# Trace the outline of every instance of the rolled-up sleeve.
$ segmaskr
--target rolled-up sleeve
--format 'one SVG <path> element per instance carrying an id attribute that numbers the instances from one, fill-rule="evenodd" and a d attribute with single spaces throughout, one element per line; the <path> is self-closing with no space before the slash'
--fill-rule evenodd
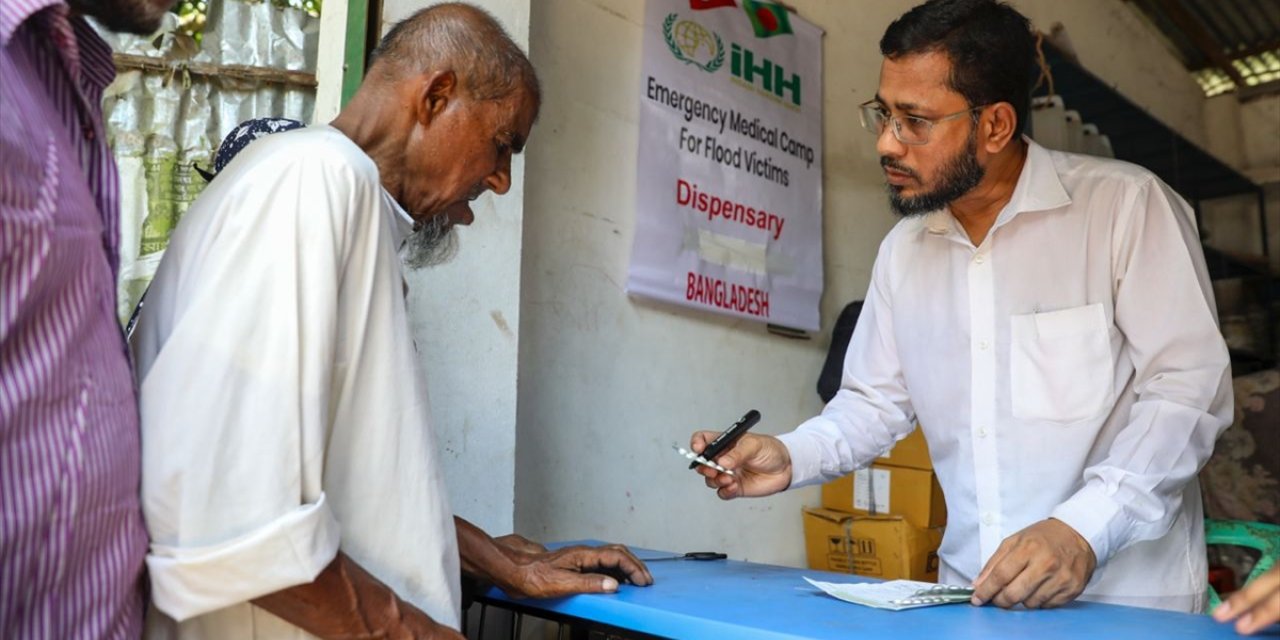
<path id="1" fill-rule="evenodd" d="M 311 582 L 335 558 L 339 544 L 339 526 L 322 495 L 316 503 L 306 505 L 238 538 L 216 545 L 186 548 L 153 544 L 146 560 L 156 607 L 176 620 L 181 621 L 234 604 L 300 584 Z"/>

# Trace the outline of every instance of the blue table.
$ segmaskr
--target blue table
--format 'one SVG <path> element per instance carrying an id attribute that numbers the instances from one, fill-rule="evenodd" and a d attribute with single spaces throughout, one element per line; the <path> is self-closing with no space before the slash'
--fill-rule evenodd
<path id="1" fill-rule="evenodd" d="M 728 560 L 704 561 L 681 560 L 649 563 L 655 582 L 650 588 L 624 585 L 613 595 L 582 595 L 550 600 L 512 600 L 495 587 L 479 599 L 484 603 L 543 618 L 589 626 L 596 624 L 667 638 L 747 640 L 885 638 L 897 640 L 990 640 L 998 638 L 1027 638 L 1045 640 L 1095 638 L 1140 639 L 1217 638 L 1240 640 L 1231 626 L 1215 623 L 1210 617 L 1139 608 L 1079 602 L 1053 610 L 1003 610 L 993 606 L 977 607 L 961 604 L 894 612 L 853 605 L 831 598 L 802 581 L 802 576 L 833 582 L 870 582 L 875 580 L 849 575 Z M 633 548 L 639 558 L 667 557 L 676 554 Z M 1255 637 L 1280 638 L 1280 624 Z"/>

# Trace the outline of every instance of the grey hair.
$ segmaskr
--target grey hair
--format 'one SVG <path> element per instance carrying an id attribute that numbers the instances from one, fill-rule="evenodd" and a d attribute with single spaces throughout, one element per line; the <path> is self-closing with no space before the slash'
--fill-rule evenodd
<path id="1" fill-rule="evenodd" d="M 434 70 L 453 70 L 471 97 L 477 100 L 501 100 L 514 94 L 517 89 L 523 88 L 536 107 L 541 101 L 540 86 L 534 69 L 526 55 L 491 14 L 480 8 L 465 3 L 447 2 L 424 8 L 394 25 L 371 54 L 370 69 L 386 63 L 415 73 Z M 386 67 L 385 73 L 395 76 L 397 70 Z"/>

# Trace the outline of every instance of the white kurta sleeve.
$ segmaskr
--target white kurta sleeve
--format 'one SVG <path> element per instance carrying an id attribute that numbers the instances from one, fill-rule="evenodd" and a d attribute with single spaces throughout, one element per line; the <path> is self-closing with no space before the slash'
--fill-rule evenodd
<path id="1" fill-rule="evenodd" d="M 1068 524 L 1089 541 L 1100 564 L 1133 542 L 1159 538 L 1166 534 L 1181 511 L 1183 491 L 1211 455 L 1216 439 L 1230 423 L 1232 408 L 1228 352 L 1217 326 L 1216 311 L 1199 241 L 1188 206 L 1154 178 L 1137 191 L 1133 202 L 1120 203 L 1131 210 L 1117 217 L 1113 264 L 1116 326 L 1124 335 L 1127 353 L 1135 368 L 1133 386 L 1138 397 L 1130 412 L 1127 425 L 1117 434 L 1103 462 L 1085 469 L 1082 489 L 1054 510 L 1052 516 Z"/>
<path id="2" fill-rule="evenodd" d="M 182 620 L 310 581 L 336 556 L 340 528 L 321 490 L 332 405 L 331 378 L 335 367 L 340 277 L 350 233 L 376 215 L 377 186 L 350 165 L 351 160 L 320 145 L 301 154 L 266 139 L 245 152 L 258 152 L 231 180 L 220 175 L 178 228 L 148 299 L 138 344 L 143 438 L 143 504 L 152 543 L 147 560 L 154 604 L 167 615 Z"/>
<path id="3" fill-rule="evenodd" d="M 891 259 L 888 249 L 894 234 L 890 234 L 882 244 L 874 266 L 869 290 L 847 350 L 843 370 L 841 388 L 819 415 L 804 422 L 793 432 L 779 436 L 788 449 L 792 464 L 792 488 L 829 481 L 870 463 L 914 430 L 914 411 L 909 400 L 897 350 L 892 318 L 891 289 L 887 273 Z"/>

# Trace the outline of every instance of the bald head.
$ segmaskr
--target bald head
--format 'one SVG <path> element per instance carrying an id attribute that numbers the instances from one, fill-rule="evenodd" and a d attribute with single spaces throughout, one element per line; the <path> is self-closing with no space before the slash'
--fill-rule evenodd
<path id="1" fill-rule="evenodd" d="M 538 114 L 540 95 L 536 73 L 526 56 L 490 14 L 466 4 L 448 3 L 425 8 L 394 26 L 374 53 L 372 65 L 359 90 L 332 123 L 376 162 L 384 189 L 424 228 L 432 220 L 445 231 L 455 224 L 469 224 L 474 216 L 468 203 L 488 191 L 500 196 L 510 190 L 512 158 L 524 148 Z"/>
<path id="2" fill-rule="evenodd" d="M 534 68 L 525 54 L 493 17 L 482 9 L 467 4 L 450 2 L 439 4 L 420 10 L 397 24 L 387 33 L 371 56 L 370 74 L 392 81 L 404 76 L 439 71 L 452 71 L 457 75 L 463 88 L 476 100 L 498 100 L 513 96 L 517 91 L 523 89 L 536 107 L 540 102 L 540 88 Z"/>

